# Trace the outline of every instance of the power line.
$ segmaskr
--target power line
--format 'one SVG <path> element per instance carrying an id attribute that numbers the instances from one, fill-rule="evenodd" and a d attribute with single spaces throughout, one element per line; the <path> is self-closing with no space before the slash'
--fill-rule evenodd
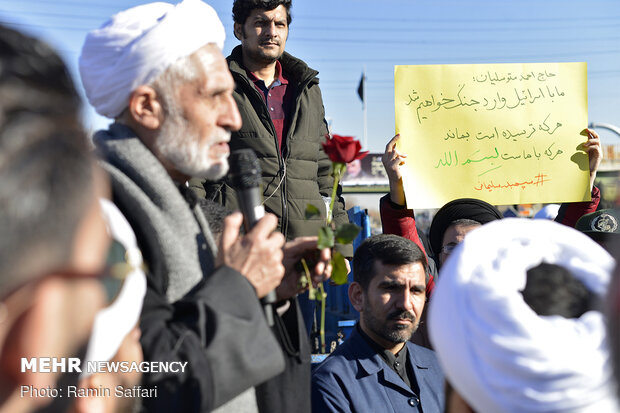
<path id="1" fill-rule="evenodd" d="M 469 23 L 489 21 L 498 25 L 497 19 L 490 19 L 426 19 L 422 21 L 410 21 L 418 26 L 425 23 L 433 24 L 433 27 L 420 27 L 412 28 L 408 27 L 392 28 L 373 27 L 373 33 L 398 32 L 404 33 L 453 32 L 495 32 L 533 30 L 556 30 L 559 28 L 546 25 L 538 27 L 523 27 L 522 22 L 540 22 L 557 21 L 564 24 L 567 29 L 574 29 L 573 19 L 503 19 L 500 27 L 476 27 L 472 27 Z M 108 15 L 94 14 L 73 14 L 61 12 L 56 13 L 51 11 L 29 11 L 12 11 L 13 14 L 25 14 L 29 17 L 90 19 L 104 20 Z M 315 25 L 309 26 L 302 26 L 294 25 L 291 30 L 310 30 L 351 32 L 352 31 L 369 31 L 364 27 L 353 27 L 331 26 L 319 28 Z M 375 23 L 380 22 L 404 22 L 410 20 L 404 19 L 381 19 L 328 17 L 305 16 L 301 19 L 309 19 L 316 18 L 323 20 L 352 21 L 356 23 L 362 21 L 371 20 Z M 601 20 L 608 20 L 620 22 L 620 17 L 607 17 L 580 18 L 580 24 L 586 23 L 590 20 L 597 24 L 593 27 L 598 30 L 606 28 L 618 28 L 617 24 L 601 25 Z M 54 5 L 62 5 L 81 6 L 90 8 L 97 7 L 115 11 L 115 6 L 93 3 L 88 4 L 77 2 L 60 2 L 56 1 Z M 452 22 L 459 22 L 468 23 L 467 27 L 454 27 Z M 506 23 L 519 23 L 518 27 L 506 27 Z M 437 23 L 444 24 L 451 27 L 437 27 Z M 225 24 L 226 28 L 231 28 L 233 24 Z M 29 3 L 37 0 L 29 0 Z"/>
<path id="2" fill-rule="evenodd" d="M 294 16 L 295 20 L 333 21 L 349 21 L 358 22 L 367 21 L 375 23 L 379 22 L 402 23 L 411 23 L 415 24 L 426 23 L 453 23 L 457 22 L 468 23 L 495 23 L 499 22 L 504 23 L 543 22 L 565 22 L 574 24 L 574 16 L 570 16 L 565 18 L 503 18 L 499 19 L 495 17 L 491 17 L 483 19 L 443 19 L 431 19 L 425 18 L 417 20 L 404 18 L 389 18 L 367 17 L 358 17 L 318 16 L 306 15 L 304 16 Z M 580 24 L 587 22 L 614 21 L 620 22 L 620 16 L 580 16 L 578 20 Z"/>
<path id="3" fill-rule="evenodd" d="M 328 39 L 324 38 L 293 38 L 288 41 L 315 43 L 345 43 L 368 44 L 399 45 L 407 44 L 426 45 L 446 44 L 469 43 L 501 44 L 510 43 L 536 43 L 555 42 L 559 43 L 570 42 L 584 42 L 615 41 L 620 40 L 620 37 L 615 36 L 613 37 L 594 37 L 586 38 L 582 37 L 568 38 L 564 37 L 554 38 L 541 38 L 541 37 L 529 39 L 462 39 L 458 39 L 438 40 L 434 39 L 430 40 L 424 40 L 374 39 L 340 39 L 336 37 Z"/>
<path id="4" fill-rule="evenodd" d="M 289 39 L 289 42 L 312 43 L 376 44 L 381 44 L 386 47 L 395 46 L 400 46 L 404 44 L 411 45 L 431 46 L 439 44 L 448 45 L 455 44 L 455 40 L 451 39 L 447 40 L 439 40 L 435 39 L 431 40 L 424 39 L 418 40 L 384 39 L 340 39 L 336 37 L 330 38 L 300 38 L 294 37 Z M 466 40 L 465 43 L 501 44 L 518 43 L 538 43 L 553 42 L 557 43 L 576 42 L 586 42 L 619 41 L 620 37 L 616 36 L 612 37 L 593 37 L 585 38 L 581 37 L 569 38 L 564 37 L 554 38 L 541 38 L 541 37 L 530 39 L 474 39 Z M 94 29 L 93 25 L 83 26 L 70 25 L 66 24 L 61 26 L 26 23 L 11 21 L 4 19 L 0 19 L 0 23 L 11 26 L 36 28 L 41 29 L 65 31 L 88 31 Z"/>
<path id="5" fill-rule="evenodd" d="M 109 18 L 109 14 L 102 14 L 98 13 L 94 14 L 70 14 L 62 12 L 56 13 L 51 12 L 47 11 L 43 12 L 23 11 L 11 11 L 10 13 L 6 13 L 7 15 L 16 16 L 24 16 L 29 19 L 38 18 L 42 18 L 46 19 L 50 18 L 55 19 L 59 18 L 64 19 L 77 19 L 84 20 L 82 19 L 97 20 L 103 22 Z M 232 30 L 233 24 L 231 23 L 229 24 L 224 24 L 225 28 Z M 115 10 L 113 7 L 107 7 L 111 10 Z"/>
<path id="6" fill-rule="evenodd" d="M 327 80 L 321 80 L 319 85 L 325 86 L 329 86 L 330 89 L 343 87 L 344 88 L 355 88 L 360 83 L 356 80 L 347 79 L 345 80 L 334 80 L 331 79 Z M 373 80 L 372 77 L 366 77 L 366 84 L 370 88 L 374 87 L 377 88 L 389 86 L 394 86 L 394 80 L 383 79 Z M 588 78 L 593 77 L 612 77 L 620 75 L 620 68 L 619 70 L 597 71 L 588 71 Z M 332 85 L 338 85 L 336 86 L 330 86 Z"/>
<path id="7" fill-rule="evenodd" d="M 344 62 L 355 63 L 366 63 L 370 64 L 379 63 L 389 63 L 397 61 L 409 61 L 414 60 L 417 62 L 411 64 L 427 64 L 442 63 L 437 61 L 440 57 L 409 57 L 400 55 L 395 57 L 369 58 L 365 57 L 353 58 L 328 58 L 306 59 L 306 61 L 328 63 L 340 63 Z M 581 59 L 586 56 L 593 55 L 616 54 L 620 53 L 620 49 L 610 49 L 612 50 L 587 51 L 579 52 L 573 51 L 565 53 L 553 53 L 521 55 L 504 55 L 504 56 L 493 54 L 493 58 L 497 60 L 534 59 L 565 58 Z M 450 63 L 457 63 L 456 60 L 462 62 L 463 60 L 472 61 L 489 60 L 489 55 L 483 56 L 471 56 L 456 58 L 451 58 L 456 61 Z"/>
<path id="8" fill-rule="evenodd" d="M 482 18 L 477 19 L 441 18 L 430 19 L 425 17 L 419 18 L 393 18 L 338 16 L 304 15 L 296 15 L 293 9 L 293 24 L 299 21 L 312 20 L 316 28 L 316 21 L 363 22 L 367 22 L 378 23 L 382 22 L 393 23 L 430 24 L 477 23 L 492 23 L 497 24 L 498 22 L 502 24 L 540 22 L 551 23 L 555 22 L 564 23 L 574 27 L 575 23 L 575 16 L 551 18 L 533 18 L 527 17 L 519 18 L 515 17 L 498 19 L 494 17 Z M 78 6 L 88 8 L 117 9 L 122 8 L 124 9 L 145 3 L 137 0 L 131 1 L 122 0 L 118 1 L 109 0 L 100 2 L 96 1 L 87 1 L 56 0 L 52 3 L 55 7 L 60 6 Z M 590 16 L 579 16 L 578 20 L 579 24 L 592 23 L 599 23 L 602 21 L 611 21 L 620 22 L 620 16 L 611 16 L 607 15 L 597 16 L 592 15 Z M 50 5 L 50 0 L 28 0 L 29 5 L 35 3 Z"/>
<path id="9" fill-rule="evenodd" d="M 94 2 L 87 2 L 59 0 L 55 0 L 53 3 L 54 7 L 61 6 L 79 6 L 89 8 L 116 9 L 120 7 L 128 8 L 127 1 L 123 1 L 117 2 L 115 6 L 113 1 L 109 1 L 100 3 Z M 28 4 L 37 3 L 41 3 L 47 5 L 51 4 L 49 0 L 28 0 Z M 134 5 L 138 5 L 145 2 L 137 1 L 133 1 Z"/>
<path id="10" fill-rule="evenodd" d="M 394 79 L 392 78 L 374 78 L 368 74 L 365 81 L 369 84 L 378 84 L 393 83 Z M 588 70 L 588 76 L 593 75 L 609 75 L 620 74 L 620 69 L 613 69 L 609 70 Z M 342 79 L 329 79 L 326 83 L 350 83 L 355 85 L 359 84 L 359 79 L 352 79 L 349 77 Z M 325 80 L 321 80 L 321 84 L 326 82 Z"/>
<path id="11" fill-rule="evenodd" d="M 433 27 L 401 28 L 382 27 L 374 28 L 373 32 L 418 32 L 422 33 L 427 32 L 460 32 L 465 31 L 469 32 L 510 31 L 522 31 L 525 29 L 520 21 L 518 27 L 508 27 L 504 24 L 499 27 L 473 27 L 469 25 L 462 27 L 453 27 L 451 20 L 439 20 L 437 21 L 425 20 L 418 23 L 433 23 Z M 107 17 L 100 14 L 70 14 L 63 12 L 56 13 L 51 11 L 33 11 L 29 10 L 24 12 L 18 11 L 14 11 L 11 13 L 26 13 L 30 17 L 40 17 L 88 19 L 103 19 Z M 328 31 L 341 31 L 345 32 L 358 31 L 363 31 L 367 32 L 368 28 L 356 26 L 352 27 L 333 26 L 323 27 L 319 29 L 321 32 Z M 113 6 L 101 4 L 91 4 L 67 2 L 60 3 L 55 1 L 55 5 L 63 4 L 84 6 L 89 8 L 93 7 L 98 7 L 113 10 Z M 294 30 L 317 30 L 317 25 L 307 26 L 301 26 L 295 25 L 290 27 Z M 568 29 L 574 29 L 574 21 L 566 19 L 558 22 L 563 24 Z M 617 24 L 602 25 L 598 24 L 594 27 L 598 30 L 606 28 L 618 28 Z M 542 25 L 533 29 L 546 30 L 557 30 L 559 27 L 550 27 L 547 25 Z M 434 23 L 441 23 L 451 26 L 446 28 L 439 27 Z M 620 21 L 620 18 L 608 17 L 608 19 Z M 599 23 L 601 18 L 593 18 L 592 20 Z M 462 20 L 465 22 L 472 22 L 475 20 Z M 584 23 L 584 19 L 580 19 L 580 23 Z M 528 30 L 532 30 L 532 27 L 527 27 Z M 494 18 L 493 23 L 498 23 Z M 29 3 L 37 0 L 30 0 Z M 334 18 L 340 20 L 344 18 Z M 527 21 L 532 22 L 529 18 Z M 232 27 L 231 23 L 228 27 Z M 384 21 L 390 21 L 390 19 Z"/>
<path id="12" fill-rule="evenodd" d="M 93 26 L 88 26 L 80 27 L 74 26 L 72 27 L 67 25 L 59 26 L 47 25 L 37 24 L 23 23 L 6 20 L 0 19 L 0 24 L 8 26 L 14 26 L 18 28 L 20 27 L 42 29 L 50 30 L 67 31 L 88 31 L 93 29 Z"/>
<path id="13" fill-rule="evenodd" d="M 525 28 L 529 31 L 533 30 L 556 31 L 562 28 L 568 30 L 574 30 L 575 26 L 573 22 L 569 22 L 561 27 L 550 27 L 547 25 L 541 25 L 537 27 L 524 27 L 520 25 L 517 27 L 489 27 L 485 25 L 485 27 L 454 27 L 444 28 L 435 26 L 431 27 L 405 28 L 379 27 L 375 27 L 372 33 L 391 33 L 395 32 L 404 33 L 418 33 L 439 32 L 443 33 L 456 32 L 500 32 L 515 31 L 522 32 Z M 356 26 L 356 27 L 331 26 L 319 28 L 321 32 L 331 31 L 354 32 L 359 31 L 368 32 L 368 28 Z M 290 30 L 293 32 L 300 30 L 317 30 L 317 26 L 302 26 L 292 25 Z M 598 30 L 611 29 L 618 29 L 618 23 L 614 24 L 602 25 L 597 24 L 594 29 Z"/>
<path id="14" fill-rule="evenodd" d="M 91 14 L 87 15 L 83 14 L 71 14 L 63 13 L 55 14 L 57 13 L 39 12 L 11 12 L 11 16 L 23 15 L 30 19 L 37 17 L 38 18 L 52 18 L 73 19 L 77 19 L 84 20 L 82 19 L 95 20 L 100 20 L 102 21 L 108 17 L 98 14 L 93 15 Z"/>
<path id="15" fill-rule="evenodd" d="M 432 63 L 438 63 L 438 57 L 431 57 L 421 58 L 417 56 L 413 58 L 400 55 L 395 57 L 370 58 L 366 57 L 350 58 L 307 58 L 308 61 L 324 63 L 328 64 L 345 62 L 350 63 L 366 63 L 373 64 L 378 63 L 407 62 L 415 59 L 415 64 Z M 587 56 L 611 54 L 616 54 L 620 52 L 620 49 L 613 49 L 609 50 L 592 50 L 576 52 L 535 54 L 512 56 L 502 56 L 494 55 L 494 61 L 503 60 L 539 59 L 562 58 L 571 58 L 580 60 Z M 57 27 L 46 25 L 41 25 L 15 22 L 0 19 L 0 24 L 4 24 L 8 26 L 25 27 L 52 30 L 83 31 L 91 30 L 93 26 L 85 27 L 75 27 L 67 26 Z M 468 56 L 464 59 L 471 61 L 488 60 L 489 55 L 476 57 Z M 77 51 L 65 51 L 66 54 L 77 54 Z M 325 42 L 326 40 L 312 40 L 319 42 Z M 508 43 L 508 41 L 500 42 L 499 43 Z M 592 38 L 588 40 L 594 41 Z M 458 59 L 463 61 L 463 58 Z"/>

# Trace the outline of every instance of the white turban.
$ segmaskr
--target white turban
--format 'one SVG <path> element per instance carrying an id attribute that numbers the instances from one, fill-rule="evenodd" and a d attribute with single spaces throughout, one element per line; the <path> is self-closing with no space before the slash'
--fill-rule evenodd
<path id="1" fill-rule="evenodd" d="M 160 2 L 141 5 L 119 13 L 113 16 L 98 29 L 91 31 L 87 36 L 79 60 L 79 68 L 82 81 L 89 102 L 100 115 L 112 118 L 116 117 L 127 107 L 130 94 L 137 86 L 151 83 L 174 62 L 180 58 L 188 56 L 207 44 L 214 43 L 222 50 L 225 38 L 225 30 L 214 9 L 200 0 L 185 0 L 176 5 Z"/>
<path id="2" fill-rule="evenodd" d="M 82 369 L 81 378 L 87 377 L 94 372 L 89 370 L 87 368 L 89 362 L 110 361 L 117 353 L 124 339 L 135 327 L 139 319 L 147 286 L 146 276 L 142 268 L 143 264 L 141 252 L 138 248 L 135 234 L 125 217 L 113 203 L 101 198 L 100 203 L 110 236 L 125 248 L 126 264 L 128 265 L 129 271 L 115 300 L 107 307 L 101 310 L 96 314 Z M 143 360 L 121 360 L 129 362 L 133 361 L 139 362 Z"/>
<path id="3" fill-rule="evenodd" d="M 612 385 L 604 317 L 599 311 L 590 311 L 575 320 L 557 316 L 538 316 L 527 304 L 520 293 L 525 287 L 527 270 L 543 262 L 560 265 L 566 268 L 592 292 L 599 296 L 605 294 L 615 263 L 608 253 L 585 235 L 569 227 L 547 220 L 505 219 L 487 224 L 469 233 L 462 244 L 457 247 L 442 268 L 430 305 L 428 322 L 431 341 L 448 380 L 473 409 L 480 412 L 618 412 Z"/>

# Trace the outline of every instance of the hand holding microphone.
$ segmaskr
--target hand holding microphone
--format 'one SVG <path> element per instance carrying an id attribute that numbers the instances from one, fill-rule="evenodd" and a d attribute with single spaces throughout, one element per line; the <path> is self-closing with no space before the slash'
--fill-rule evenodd
<path id="1" fill-rule="evenodd" d="M 218 265 L 224 264 L 236 269 L 245 276 L 254 287 L 263 304 L 268 323 L 273 323 L 271 306 L 277 299 L 281 300 L 291 298 L 303 290 L 298 285 L 301 274 L 296 269 L 299 260 L 309 254 L 317 256 L 310 270 L 313 283 L 317 283 L 327 279 L 331 276 L 330 249 L 317 250 L 317 237 L 301 237 L 285 244 L 283 235 L 275 231 L 277 227 L 277 216 L 264 212 L 260 187 L 261 171 L 255 154 L 250 148 L 232 152 L 230 159 L 231 170 L 230 175 L 233 186 L 236 190 L 241 212 L 230 215 L 225 220 L 218 256 Z M 239 230 L 243 220 L 247 234 L 239 240 Z M 277 286 L 277 298 L 275 290 Z"/>
<path id="2" fill-rule="evenodd" d="M 284 275 L 283 256 L 282 248 L 284 244 L 284 236 L 278 232 L 274 232 L 277 227 L 277 218 L 272 214 L 265 214 L 262 204 L 262 197 L 260 188 L 261 172 L 255 153 L 250 149 L 244 149 L 233 152 L 230 157 L 231 172 L 230 177 L 236 191 L 246 231 L 246 235 L 239 239 L 239 228 L 241 224 L 241 214 L 234 214 L 228 217 L 225 221 L 218 258 L 218 263 L 227 265 L 236 269 L 247 278 L 257 291 L 257 295 L 261 299 L 269 325 L 273 325 L 271 305 L 275 302 L 276 297 L 274 289 L 279 285 Z"/>

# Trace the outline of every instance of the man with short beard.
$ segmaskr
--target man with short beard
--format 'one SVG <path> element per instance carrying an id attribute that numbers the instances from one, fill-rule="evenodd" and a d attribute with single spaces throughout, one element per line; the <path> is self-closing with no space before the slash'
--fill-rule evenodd
<path id="1" fill-rule="evenodd" d="M 383 234 L 370 237 L 359 246 L 353 258 L 354 280 L 349 287 L 349 298 L 353 306 L 360 314 L 360 319 L 349 338 L 328 357 L 313 373 L 312 404 L 313 412 L 402 412 L 414 409 L 420 412 L 443 412 L 444 397 L 443 390 L 443 374 L 433 351 L 412 343 L 408 341 L 417 328 L 426 299 L 426 284 L 428 277 L 428 267 L 425 253 L 412 241 L 396 235 Z"/>
<path id="2" fill-rule="evenodd" d="M 242 125 L 239 131 L 233 131 L 231 138 L 231 149 L 250 148 L 256 152 L 262 171 L 262 185 L 265 209 L 279 217 L 278 229 L 290 240 L 298 236 L 316 235 L 320 227 L 324 225 L 327 210 L 325 200 L 331 196 L 334 182 L 331 173 L 331 163 L 321 145 L 328 131 L 317 72 L 300 59 L 285 52 L 291 18 L 292 0 L 234 0 L 233 5 L 234 35 L 242 43 L 233 49 L 227 61 L 235 83 L 234 97 L 242 118 Z M 228 180 L 213 182 L 202 180 L 193 187 L 201 195 L 234 209 L 238 204 L 235 192 Z M 340 190 L 334 206 L 333 216 L 336 223 L 349 222 Z M 307 219 L 304 213 L 308 204 L 313 204 L 322 212 L 320 216 Z M 345 256 L 352 256 L 352 247 L 340 246 Z"/>
<path id="3" fill-rule="evenodd" d="M 232 94 L 234 83 L 221 52 L 225 35 L 223 26 L 213 8 L 199 0 L 185 0 L 176 5 L 161 2 L 142 5 L 118 13 L 87 36 L 80 58 L 80 73 L 88 100 L 99 113 L 115 120 L 108 130 L 98 132 L 94 139 L 104 167 L 111 177 L 114 202 L 132 226 L 147 267 L 147 288 L 140 324 L 145 361 L 185 363 L 184 371 L 146 373 L 142 383 L 158 397 L 143 398 L 145 410 L 151 412 L 205 412 L 224 405 L 231 411 L 257 411 L 254 387 L 284 370 L 283 354 L 266 322 L 258 300 L 275 288 L 279 300 L 286 300 L 297 292 L 294 265 L 303 254 L 316 248 L 316 239 L 301 239 L 284 244 L 284 237 L 275 231 L 277 218 L 268 213 L 243 237 L 238 236 L 243 216 L 237 212 L 225 218 L 220 241 L 217 246 L 204 215 L 187 182 L 192 175 L 212 180 L 220 178 L 227 172 L 230 132 L 240 129 L 241 119 Z M 329 251 L 325 250 L 313 272 L 313 282 L 329 276 Z"/>
<path id="4" fill-rule="evenodd" d="M 262 173 L 261 184 L 265 210 L 278 216 L 278 230 L 289 240 L 302 236 L 315 236 L 325 224 L 326 214 L 333 188 L 332 165 L 321 144 L 328 132 L 317 71 L 311 68 L 303 61 L 285 51 L 291 20 L 292 0 L 234 0 L 232 4 L 235 37 L 242 43 L 234 48 L 226 60 L 236 85 L 233 94 L 241 115 L 242 125 L 238 131 L 231 131 L 230 150 L 251 149 L 257 154 Z M 311 352 L 308 334 L 312 325 L 315 303 L 305 294 L 292 301 L 286 319 L 275 321 L 283 326 L 275 331 L 284 350 L 287 368 L 281 375 L 261 387 L 270 413 L 309 413 L 310 394 Z M 237 209 L 239 204 L 230 178 L 215 182 L 207 179 L 192 180 L 191 185 L 200 197 L 215 201 L 230 209 Z M 334 203 L 333 220 L 338 225 L 349 222 L 340 189 Z M 337 245 L 337 249 L 348 258 L 354 254 L 351 245 Z M 319 209 L 320 215 L 309 218 L 304 214 L 309 204 Z"/>

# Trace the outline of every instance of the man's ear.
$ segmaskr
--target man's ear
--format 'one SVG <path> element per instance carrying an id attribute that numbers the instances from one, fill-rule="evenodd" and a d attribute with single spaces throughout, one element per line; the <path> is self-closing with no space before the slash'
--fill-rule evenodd
<path id="1" fill-rule="evenodd" d="M 133 121 L 146 129 L 155 130 L 160 128 L 164 119 L 164 110 L 157 92 L 151 86 L 141 85 L 136 88 L 131 94 L 129 98 L 129 104 L 128 108 L 129 114 Z"/>
<path id="2" fill-rule="evenodd" d="M 355 309 L 359 312 L 361 312 L 364 306 L 364 297 L 363 290 L 360 284 L 354 281 L 349 285 L 348 292 L 349 298 L 351 303 Z"/>
<path id="3" fill-rule="evenodd" d="M 243 29 L 242 24 L 238 23 L 234 23 L 234 34 L 237 39 L 241 41 L 243 38 Z"/>

